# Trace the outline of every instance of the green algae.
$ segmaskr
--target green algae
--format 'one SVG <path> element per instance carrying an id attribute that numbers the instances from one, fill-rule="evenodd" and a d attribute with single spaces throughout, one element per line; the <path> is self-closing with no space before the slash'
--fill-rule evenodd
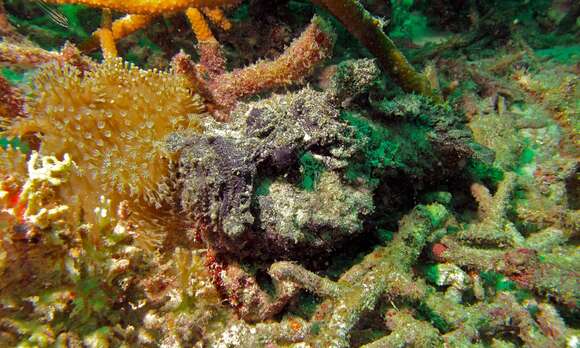
<path id="1" fill-rule="evenodd" d="M 325 167 L 323 163 L 315 158 L 311 152 L 305 152 L 299 156 L 300 176 L 299 183 L 299 187 L 305 190 L 310 192 L 314 191 L 320 179 L 321 174 L 325 171 Z"/>
<path id="2" fill-rule="evenodd" d="M 377 186 L 388 169 L 402 170 L 410 174 L 421 174 L 416 172 L 420 166 L 420 154 L 428 157 L 433 151 L 431 146 L 427 139 L 429 131 L 428 127 L 402 123 L 387 126 L 354 113 L 343 113 L 340 117 L 355 129 L 355 138 L 362 142 L 362 156 L 359 161 L 350 163 L 346 171 L 345 176 L 348 181 L 355 182 L 361 179 L 371 186 Z"/>
<path id="3" fill-rule="evenodd" d="M 9 147 L 16 149 L 23 153 L 27 153 L 30 151 L 30 147 L 28 143 L 27 142 L 23 142 L 20 138 L 16 137 L 14 138 L 0 137 L 0 148 L 4 150 L 5 150 Z"/>

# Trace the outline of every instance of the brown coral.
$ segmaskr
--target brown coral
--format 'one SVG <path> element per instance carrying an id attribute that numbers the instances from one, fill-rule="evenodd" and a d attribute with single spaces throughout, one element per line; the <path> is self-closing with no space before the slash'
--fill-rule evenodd
<path id="1" fill-rule="evenodd" d="M 285 87 L 300 81 L 306 76 L 310 74 L 316 66 L 330 55 L 334 42 L 334 37 L 331 29 L 328 24 L 319 17 L 315 17 L 299 38 L 292 43 L 281 56 L 273 60 L 260 61 L 247 67 L 229 72 L 225 72 L 225 61 L 221 55 L 220 49 L 217 44 L 208 43 L 200 46 L 200 54 L 201 60 L 199 65 L 195 65 L 188 56 L 182 53 L 175 57 L 173 63 L 175 69 L 185 75 L 193 88 L 206 98 L 215 108 L 218 119 L 227 120 L 229 112 L 240 99 L 258 94 L 262 92 L 276 88 Z"/>

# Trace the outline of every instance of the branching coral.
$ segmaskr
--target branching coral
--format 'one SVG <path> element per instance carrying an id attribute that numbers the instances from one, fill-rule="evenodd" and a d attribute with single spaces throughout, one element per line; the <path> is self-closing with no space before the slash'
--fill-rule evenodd
<path id="1" fill-rule="evenodd" d="M 496 194 L 492 197 L 485 187 L 477 185 L 473 188 L 473 192 L 479 204 L 480 222 L 471 224 L 468 228 L 446 237 L 432 247 L 432 251 L 437 259 L 481 272 L 494 271 L 505 275 L 523 287 L 528 288 L 556 301 L 577 310 L 580 293 L 575 279 L 578 275 L 577 271 L 570 267 L 552 262 L 551 249 L 566 241 L 568 237 L 559 230 L 550 228 L 543 230 L 524 238 L 512 223 L 506 219 L 506 211 L 509 206 L 511 193 L 515 184 L 515 177 L 514 173 L 509 173 L 499 186 Z M 472 245 L 492 246 L 497 249 L 483 248 L 478 248 Z M 562 249 L 559 253 L 566 252 Z"/>
<path id="2" fill-rule="evenodd" d="M 216 1 L 206 0 L 179 0 L 166 2 L 145 0 L 128 4 L 107 0 L 50 0 L 55 3 L 77 3 L 129 13 L 129 15 L 116 21 L 111 27 L 112 39 L 117 40 L 149 24 L 153 16 L 170 14 L 184 10 L 200 45 L 200 50 L 219 50 L 218 45 L 203 15 L 227 31 L 232 26 L 225 18 L 219 7 L 239 5 L 240 0 L 220 0 Z M 346 28 L 366 46 L 377 58 L 382 69 L 386 72 L 407 92 L 414 92 L 440 100 L 439 96 L 426 77 L 416 71 L 393 42 L 382 30 L 382 22 L 365 10 L 362 4 L 355 0 L 317 0 L 313 2 L 326 8 L 344 24 Z M 98 31 L 92 41 L 84 45 L 85 48 L 92 48 L 99 37 Z M 303 56 L 296 54 L 292 58 Z"/>
<path id="3" fill-rule="evenodd" d="M 298 39 L 279 57 L 227 73 L 224 56 L 206 21 L 207 17 L 226 30 L 230 25 L 219 8 L 237 1 L 162 1 L 53 0 L 57 3 L 85 4 L 103 9 L 103 23 L 93 38 L 100 40 L 105 58 L 101 64 L 86 59 L 76 51 L 51 52 L 7 42 L 0 43 L 0 60 L 14 68 L 41 68 L 30 76 L 29 88 L 22 92 L 7 84 L 0 86 L 1 148 L 0 184 L 0 346 L 136 346 L 297 347 L 472 346 L 571 346 L 578 341 L 577 330 L 566 326 L 577 317 L 578 293 L 575 241 L 578 227 L 575 198 L 570 192 L 578 166 L 571 156 L 558 156 L 559 124 L 540 119 L 541 107 L 519 112 L 513 99 L 532 100 L 538 90 L 552 110 L 571 109 L 572 102 L 556 103 L 554 95 L 535 85 L 526 90 L 530 78 L 522 73 L 516 83 L 499 83 L 495 76 L 521 61 L 523 54 L 516 54 L 484 71 L 467 64 L 462 68 L 488 106 L 471 120 L 475 136 L 497 151 L 498 160 L 474 141 L 461 113 L 438 101 L 433 88 L 409 64 L 357 1 L 314 1 L 327 7 L 364 43 L 379 57 L 379 62 L 406 90 L 426 95 L 393 96 L 375 83 L 379 71 L 372 60 L 348 60 L 326 70 L 335 74 L 320 92 L 310 87 L 261 96 L 303 81 L 330 52 L 335 37 L 325 22 L 316 16 Z M 173 70 L 166 72 L 140 70 L 116 58 L 116 40 L 152 22 L 157 17 L 181 12 L 187 15 L 198 39 L 199 64 L 181 52 L 173 61 Z M 26 155 L 13 149 L 18 142 L 21 136 L 34 150 L 26 167 Z M 570 97 L 575 93 L 574 79 L 560 85 Z M 130 14 L 113 23 L 111 10 Z M 504 133 L 515 143 L 503 147 Z M 210 112 L 223 123 L 204 116 Z M 396 233 L 396 220 L 405 213 Z M 512 92 L 516 84 L 526 93 Z"/>
<path id="4" fill-rule="evenodd" d="M 27 222 L 40 228 L 46 228 L 53 222 L 63 218 L 68 213 L 69 207 L 64 205 L 58 205 L 51 208 L 46 201 L 54 195 L 53 190 L 68 180 L 73 168 L 73 163 L 66 152 L 62 162 L 53 157 L 44 157 L 40 159 L 40 166 L 38 165 L 39 155 L 35 151 L 31 156 L 28 163 L 28 178 L 21 190 L 18 205 L 26 205 L 26 209 L 23 217 Z"/>
<path id="5" fill-rule="evenodd" d="M 410 272 L 411 268 L 426 242 L 429 233 L 446 219 L 447 212 L 442 206 L 432 205 L 425 207 L 419 207 L 402 221 L 400 229 L 396 237 L 388 247 L 378 249 L 366 256 L 364 261 L 354 267 L 344 274 L 338 282 L 332 282 L 311 274 L 304 276 L 300 267 L 289 263 L 276 263 L 272 265 L 270 271 L 277 279 L 295 282 L 327 299 L 321 306 L 314 316 L 314 321 L 320 328 L 318 333 L 308 340 L 315 347 L 335 346 L 340 347 L 349 347 L 348 341 L 351 331 L 366 311 L 373 310 L 381 297 L 386 296 L 395 297 L 404 294 L 410 297 L 416 289 L 413 284 Z"/>
<path id="6" fill-rule="evenodd" d="M 437 92 L 435 92 L 426 77 L 417 72 L 388 36 L 383 32 L 381 21 L 370 14 L 358 0 L 314 0 L 313 2 L 319 4 L 327 9 L 342 22 L 345 27 L 356 37 L 374 54 L 383 70 L 391 77 L 407 92 L 413 92 L 423 95 L 438 98 Z"/>
<path id="7" fill-rule="evenodd" d="M 54 52 L 45 50 L 41 48 L 29 45 L 14 44 L 4 41 L 0 41 L 0 66 L 7 66 L 18 69 L 27 69 L 36 68 L 46 63 L 55 62 L 63 64 L 66 63 L 74 65 L 82 70 L 86 70 L 91 63 L 89 59 L 81 55 L 79 51 L 72 44 L 66 44 L 60 52 Z"/>
<path id="8" fill-rule="evenodd" d="M 46 236 L 41 236 L 40 230 L 55 226 L 65 231 L 64 224 L 69 207 L 63 204 L 56 193 L 58 187 L 67 182 L 72 170 L 73 165 L 69 157 L 65 156 L 64 160 L 60 161 L 53 157 L 40 157 L 37 153 L 33 153 L 27 165 L 26 182 L 19 182 L 18 178 L 3 178 L 1 193 L 3 197 L 2 221 L 6 224 L 0 231 L 1 252 L 5 259 L 0 271 L 2 282 L 1 292 L 11 291 L 19 287 L 23 291 L 43 283 L 50 283 L 59 279 L 56 275 L 59 270 L 58 264 L 46 265 L 45 260 L 55 260 L 62 256 L 63 251 L 58 249 L 58 244 Z M 37 241 L 37 245 L 29 245 L 33 240 Z M 12 154 L 12 158 L 18 158 L 18 154 Z M 44 270 L 43 275 L 34 276 Z"/>
<path id="9" fill-rule="evenodd" d="M 280 57 L 270 61 L 262 61 L 244 68 L 235 70 L 231 72 L 225 72 L 225 62 L 219 53 L 209 46 L 201 47 L 201 65 L 196 67 L 185 54 L 178 54 L 174 59 L 173 64 L 176 70 L 184 74 L 194 88 L 219 110 L 218 118 L 227 119 L 228 113 L 240 99 L 276 88 L 285 87 L 301 81 L 305 76 L 309 75 L 320 62 L 329 57 L 334 41 L 332 30 L 327 23 L 316 16 L 305 30 Z"/>
<path id="10" fill-rule="evenodd" d="M 106 8 L 122 12 L 138 14 L 159 15 L 186 10 L 191 7 L 219 7 L 232 4 L 237 1 L 227 0 L 146 0 L 139 0 L 128 2 L 121 2 L 114 0 L 50 0 L 51 3 L 62 4 L 70 3 L 75 4 L 81 4 L 93 7 Z"/>
<path id="11" fill-rule="evenodd" d="M 103 49 L 114 47 L 114 42 L 146 26 L 153 21 L 155 16 L 165 16 L 184 11 L 199 42 L 217 44 L 217 43 L 206 21 L 206 17 L 225 30 L 229 30 L 231 25 L 219 8 L 224 7 L 237 6 L 241 0 L 179 0 L 165 1 L 153 0 L 133 1 L 126 3 L 116 1 L 104 0 L 52 0 L 48 2 L 59 4 L 71 3 L 128 13 L 126 16 L 113 22 L 110 28 L 103 28 L 94 33 L 92 39 L 83 45 L 83 48 L 88 49 L 94 48 L 96 42 L 100 41 Z M 103 34 L 108 33 L 102 29 L 110 30 L 110 38 L 108 46 L 102 46 Z"/>

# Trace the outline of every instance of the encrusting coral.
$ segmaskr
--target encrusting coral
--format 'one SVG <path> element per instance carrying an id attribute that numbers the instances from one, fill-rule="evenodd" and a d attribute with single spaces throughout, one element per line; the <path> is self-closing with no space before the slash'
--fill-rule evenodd
<path id="1" fill-rule="evenodd" d="M 5 78 L 0 76 L 0 119 L 6 119 L 12 117 L 24 116 L 23 104 L 24 106 L 24 101 L 22 97 L 21 91 L 13 87 Z"/>

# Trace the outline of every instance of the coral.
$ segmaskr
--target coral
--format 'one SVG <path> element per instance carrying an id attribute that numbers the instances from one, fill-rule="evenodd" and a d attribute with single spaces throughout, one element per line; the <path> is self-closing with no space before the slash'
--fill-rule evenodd
<path id="1" fill-rule="evenodd" d="M 155 16 L 168 15 L 184 11 L 199 42 L 213 42 L 217 43 L 202 13 L 203 12 L 207 18 L 216 23 L 224 30 L 229 30 L 231 25 L 218 7 L 235 6 L 239 4 L 241 0 L 187 0 L 165 1 L 149 0 L 126 3 L 121 3 L 116 1 L 70 0 L 51 0 L 48 2 L 59 4 L 69 3 L 86 5 L 92 7 L 101 8 L 106 11 L 113 10 L 128 13 L 128 15 L 109 24 L 111 26 L 107 45 L 103 45 L 102 37 L 103 28 L 94 33 L 91 39 L 82 46 L 86 49 L 90 49 L 95 46 L 95 42 L 100 41 L 104 51 L 114 52 L 115 41 L 146 26 L 153 21 Z"/>
<path id="2" fill-rule="evenodd" d="M 301 81 L 305 76 L 309 75 L 320 62 L 329 57 L 334 42 L 332 31 L 328 24 L 319 17 L 315 17 L 301 35 L 287 48 L 283 54 L 274 60 L 262 61 L 244 68 L 235 70 L 231 72 L 225 72 L 225 64 L 219 52 L 214 52 L 220 48 L 210 43 L 200 46 L 201 63 L 199 67 L 195 66 L 186 55 L 180 54 L 174 58 L 175 69 L 187 76 L 193 88 L 194 88 L 217 108 L 220 114 L 218 118 L 226 120 L 229 112 L 240 99 L 258 94 L 262 92 L 291 85 Z"/>
<path id="3" fill-rule="evenodd" d="M 562 235 L 560 231 L 548 229 L 540 231 L 525 238 L 506 217 L 506 212 L 509 206 L 511 194 L 515 185 L 515 174 L 508 173 L 492 197 L 485 187 L 475 184 L 472 191 L 479 204 L 479 222 L 470 224 L 467 228 L 445 237 L 438 244 L 434 245 L 432 250 L 437 260 L 449 262 L 468 269 L 482 272 L 493 271 L 503 274 L 513 280 L 521 286 L 537 292 L 572 308 L 576 308 L 580 291 L 574 279 L 577 277 L 577 271 L 566 266 L 551 262 L 552 257 L 550 253 L 554 247 L 566 241 L 567 235 Z M 478 249 L 476 245 L 488 247 Z M 538 244 L 539 239 L 544 242 Z M 489 246 L 496 247 L 491 250 Z"/>
<path id="4" fill-rule="evenodd" d="M 0 97 L 0 346 L 141 347 L 440 347 L 576 347 L 578 340 L 578 252 L 579 210 L 576 104 L 578 63 L 572 45 L 554 49 L 554 44 L 571 44 L 574 28 L 562 29 L 574 15 L 542 13 L 550 1 L 534 2 L 521 11 L 521 1 L 394 1 L 356 0 L 278 1 L 188 0 L 167 1 L 53 0 L 51 4 L 5 0 L 7 17 L 0 7 L 0 60 L 3 64 Z M 412 41 L 400 34 L 402 29 L 417 34 L 428 27 L 432 30 L 452 30 L 458 33 L 443 43 Z M 143 70 L 114 57 L 119 54 L 134 62 L 164 67 L 178 50 L 170 70 Z M 84 53 L 100 46 L 104 52 L 90 60 L 69 44 L 55 52 L 65 41 L 80 42 Z M 410 94 L 405 94 L 381 74 L 373 59 L 355 59 L 369 55 L 348 32 L 369 49 L 384 72 Z M 188 26 L 195 30 L 198 58 L 195 63 L 185 52 L 192 50 Z M 331 30 L 324 7 L 345 25 Z M 402 57 L 402 51 L 425 69 L 421 75 Z M 362 6 L 391 17 L 390 23 L 368 14 Z M 320 75 L 316 69 L 333 51 L 334 57 Z M 567 0 L 554 3 L 575 13 L 577 7 Z M 247 67 L 230 69 L 257 59 L 267 57 Z M 400 51 L 382 30 L 390 30 Z M 237 11 L 223 12 L 237 4 Z"/>
<path id="5" fill-rule="evenodd" d="M 537 74 L 531 74 L 521 70 L 515 71 L 512 77 L 521 88 L 525 92 L 535 101 L 544 106 L 551 116 L 560 126 L 564 134 L 560 145 L 563 152 L 573 157 L 580 147 L 580 140 L 577 135 L 580 131 L 580 124 L 577 118 L 577 101 L 580 96 L 579 79 L 575 74 L 565 70 L 556 72 L 555 68 L 547 66 L 545 70 Z"/>
<path id="6" fill-rule="evenodd" d="M 12 144 L 8 144 L 5 146 L 2 144 L 0 152 L 0 175 L 5 176 L 22 176 L 26 174 L 26 154 Z M 0 140 L 0 145 L 2 142 L 5 138 Z"/>
<path id="7" fill-rule="evenodd" d="M 383 295 L 393 299 L 399 297 L 419 299 L 423 294 L 421 290 L 424 286 L 419 282 L 415 284 L 410 273 L 411 268 L 426 242 L 431 231 L 447 219 L 447 211 L 441 205 L 419 206 L 401 221 L 401 226 L 397 236 L 389 246 L 378 248 L 365 257 L 363 261 L 344 273 L 337 282 L 317 275 L 292 262 L 277 262 L 271 265 L 268 273 L 278 282 L 289 282 L 315 293 L 325 299 L 309 322 L 304 322 L 298 318 L 286 317 L 283 321 L 269 325 L 259 324 L 250 327 L 243 325 L 232 327 L 217 338 L 217 342 L 229 341 L 244 346 L 250 346 L 258 336 L 262 344 L 291 343 L 303 342 L 309 346 L 316 347 L 334 346 L 338 347 L 349 346 L 349 339 L 351 332 L 364 314 L 374 309 Z M 426 329 L 419 332 L 402 325 L 404 321 L 415 322 L 412 316 L 403 314 L 399 316 L 388 314 L 387 323 L 395 332 L 375 344 L 379 344 L 384 341 L 400 341 L 406 333 L 413 332 L 418 334 L 413 342 L 441 342 L 428 323 L 421 323 Z"/>
<path id="8" fill-rule="evenodd" d="M 191 131 L 200 130 L 197 115 L 203 111 L 202 101 L 191 95 L 183 78 L 170 72 L 144 71 L 128 65 L 115 58 L 95 66 L 84 74 L 73 66 L 52 64 L 45 67 L 36 75 L 32 83 L 31 98 L 27 105 L 27 117 L 13 119 L 5 133 L 23 136 L 35 134 L 41 139 L 40 153 L 61 156 L 67 152 L 79 167 L 71 179 L 78 191 L 70 193 L 71 205 L 83 208 L 85 212 L 92 212 L 96 199 L 102 195 L 112 198 L 117 205 L 124 198 L 140 200 L 154 207 L 160 207 L 166 200 L 171 185 L 170 166 L 177 158 L 164 146 L 164 139 L 173 132 L 187 129 Z"/>
<path id="9" fill-rule="evenodd" d="M 23 105 L 24 107 L 24 101 L 20 91 L 12 86 L 10 84 L 4 77 L 0 76 L 0 119 L 7 119 L 13 117 L 22 117 L 24 114 Z"/>
<path id="10" fill-rule="evenodd" d="M 381 296 L 396 296 L 401 293 L 412 296 L 414 289 L 412 285 L 412 278 L 409 272 L 425 243 L 429 233 L 446 219 L 446 211 L 441 205 L 433 205 L 425 207 L 419 207 L 402 220 L 400 229 L 396 237 L 388 247 L 378 249 L 366 256 L 364 260 L 344 274 L 338 282 L 321 279 L 313 274 L 307 277 L 303 276 L 299 266 L 288 263 L 273 263 L 270 272 L 276 274 L 278 279 L 285 279 L 295 282 L 327 299 L 314 316 L 314 322 L 320 326 L 318 333 L 308 340 L 313 346 L 348 346 L 348 340 L 350 332 L 360 319 L 364 312 L 371 310 L 375 307 Z"/>
<path id="11" fill-rule="evenodd" d="M 80 55 L 80 53 L 74 46 L 69 44 L 65 45 L 61 52 L 54 52 L 45 50 L 34 46 L 17 44 L 13 44 L 5 41 L 0 41 L 0 66 L 10 66 L 11 68 L 26 69 L 35 68 L 47 63 L 54 62 L 62 64 L 68 63 L 76 66 L 82 70 L 86 70 L 91 63 L 89 59 Z"/>
<path id="12" fill-rule="evenodd" d="M 219 7 L 232 4 L 236 2 L 236 0 L 172 0 L 168 1 L 152 0 L 140 0 L 124 3 L 113 0 L 51 0 L 48 2 L 59 4 L 68 3 L 81 4 L 93 7 L 106 8 L 117 11 L 135 14 L 160 15 L 168 13 L 183 11 L 191 7 Z"/>
<path id="13" fill-rule="evenodd" d="M 327 9 L 342 22 L 345 27 L 356 37 L 374 54 L 383 70 L 392 78 L 407 92 L 413 92 L 438 99 L 438 96 L 426 78 L 415 70 L 402 53 L 388 36 L 383 32 L 380 20 L 374 17 L 356 0 L 314 0 L 313 2 L 319 4 Z"/>
<path id="14" fill-rule="evenodd" d="M 188 251 L 177 249 L 171 259 L 160 259 L 153 254 L 147 254 L 133 245 L 136 226 L 127 221 L 126 205 L 122 203 L 119 213 L 112 212 L 111 200 L 101 197 L 94 210 L 96 231 L 69 219 L 65 221 L 52 221 L 50 225 L 38 226 L 29 221 L 20 222 L 16 215 L 8 227 L 2 226 L 0 244 L 0 294 L 3 312 L 0 328 L 2 345 L 10 346 L 18 342 L 34 345 L 71 344 L 82 341 L 86 344 L 151 344 L 151 340 L 191 344 L 203 338 L 203 331 L 213 326 L 220 329 L 220 322 L 227 316 L 205 269 L 203 251 Z M 28 209 L 34 200 L 40 211 L 62 204 L 57 189 L 71 184 L 64 180 L 63 172 L 70 172 L 70 160 L 63 162 L 33 154 L 29 163 L 30 174 L 23 190 L 17 188 L 21 201 L 27 199 Z M 117 310 L 139 312 L 137 317 L 119 317 Z M 2 222 L 6 221 L 5 214 L 16 214 L 17 209 L 2 210 Z M 162 311 L 164 319 L 156 321 L 158 311 Z M 8 182 L 2 181 L 2 190 Z M 42 293 L 33 290 L 42 287 Z M 45 163 L 38 167 L 38 161 Z"/>
<path id="15" fill-rule="evenodd" d="M 19 199 L 18 205 L 26 205 L 26 209 L 23 216 L 25 221 L 42 229 L 48 227 L 52 222 L 60 220 L 68 211 L 70 207 L 63 205 L 58 205 L 54 207 L 47 207 L 47 200 L 51 198 L 54 187 L 58 187 L 67 181 L 72 171 L 73 165 L 69 155 L 65 153 L 62 162 L 53 157 L 42 157 L 38 167 L 39 154 L 33 151 L 28 162 L 28 178 L 22 187 Z"/>
<path id="16" fill-rule="evenodd" d="M 66 183 L 71 173 L 73 164 L 67 155 L 62 162 L 53 157 L 40 157 L 38 153 L 33 153 L 22 176 L 27 176 L 24 183 L 20 177 L 6 177 L 2 179 L 2 188 L 1 192 L 3 197 L 2 221 L 8 222 L 6 226 L 2 226 L 1 233 L 1 250 L 4 260 L 0 272 L 2 279 L 2 286 L 0 293 L 7 293 L 19 287 L 23 295 L 27 290 L 44 283 L 48 284 L 60 281 L 58 264 L 49 265 L 43 264 L 48 260 L 56 260 L 64 254 L 54 239 L 59 239 L 59 232 L 49 238 L 41 234 L 41 230 L 49 228 L 62 229 L 61 233 L 66 235 L 66 224 L 69 207 L 63 204 L 56 193 L 57 188 Z M 14 160 L 18 158 L 18 154 L 7 152 Z M 18 172 L 14 170 L 13 175 Z"/>

